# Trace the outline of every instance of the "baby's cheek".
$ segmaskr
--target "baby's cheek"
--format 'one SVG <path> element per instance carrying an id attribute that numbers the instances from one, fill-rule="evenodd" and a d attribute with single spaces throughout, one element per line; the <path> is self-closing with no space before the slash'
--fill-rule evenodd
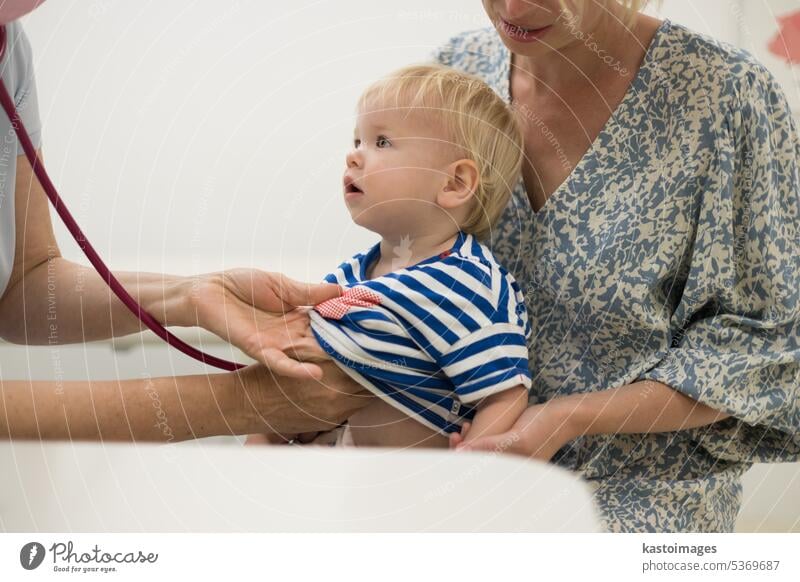
<path id="1" fill-rule="evenodd" d="M 410 164 L 406 167 L 398 168 L 393 171 L 386 172 L 386 176 L 391 176 L 390 181 L 391 190 L 396 196 L 405 199 L 411 198 L 416 199 L 420 197 L 421 192 L 429 190 L 432 182 L 432 172 L 419 165 L 412 165 Z"/>

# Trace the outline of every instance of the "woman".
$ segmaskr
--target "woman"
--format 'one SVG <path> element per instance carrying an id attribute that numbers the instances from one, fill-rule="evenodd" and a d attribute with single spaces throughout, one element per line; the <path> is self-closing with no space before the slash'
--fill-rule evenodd
<path id="1" fill-rule="evenodd" d="M 189 278 L 136 273 L 122 273 L 117 276 L 145 309 L 165 325 L 203 327 L 225 339 L 285 378 L 276 377 L 263 367 L 251 366 L 238 373 L 104 382 L 46 382 L 16 381 L 0 377 L 0 438 L 52 438 L 168 441 L 222 434 L 244 434 L 268 430 L 290 434 L 334 427 L 368 401 L 358 395 L 358 388 L 332 363 L 303 363 L 292 360 L 286 353 L 308 360 L 327 360 L 311 335 L 306 314 L 298 310 L 281 317 L 267 312 L 282 312 L 298 305 L 310 305 L 339 295 L 336 285 L 306 286 L 273 274 L 244 270 L 235 270 Z M 3 155 L 0 159 L 0 337 L 16 343 L 48 344 L 90 341 L 142 331 L 139 321 L 115 298 L 97 274 L 84 274 L 84 267 L 62 259 L 52 231 L 47 199 L 19 145 L 7 115 L 0 113 L 0 131 L 3 135 Z M 1 76 L 35 145 L 39 146 L 40 128 L 30 46 L 18 22 L 7 25 L 7 46 Z M 35 0 L 6 0 L 0 4 L 0 23 L 8 23 L 41 4 Z"/>
<path id="2" fill-rule="evenodd" d="M 525 130 L 527 160 L 514 197 L 491 241 L 499 260 L 512 271 L 526 292 L 534 332 L 530 355 L 534 380 L 532 404 L 509 434 L 476 442 L 471 449 L 504 450 L 557 463 L 580 472 L 592 485 L 607 528 L 613 531 L 733 531 L 741 497 L 740 477 L 753 462 L 797 460 L 800 455 L 799 370 L 800 211 L 797 166 L 800 144 L 786 99 L 770 74 L 749 55 L 666 21 L 662 22 L 638 12 L 642 1 L 483 0 L 493 27 L 456 36 L 435 54 L 438 61 L 481 76 L 516 107 Z"/>

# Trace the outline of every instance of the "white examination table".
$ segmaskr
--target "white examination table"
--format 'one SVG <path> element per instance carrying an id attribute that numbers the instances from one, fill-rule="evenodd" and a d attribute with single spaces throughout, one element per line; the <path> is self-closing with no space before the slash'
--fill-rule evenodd
<path id="1" fill-rule="evenodd" d="M 237 444 L 197 443 L 162 445 L 2 442 L 0 446 L 0 530 L 10 532 L 34 531 L 47 532 L 202 532 L 467 531 L 589 532 L 599 530 L 595 510 L 587 486 L 570 473 L 550 465 L 498 455 L 381 449 L 335 450 L 317 447 L 242 447 Z"/>

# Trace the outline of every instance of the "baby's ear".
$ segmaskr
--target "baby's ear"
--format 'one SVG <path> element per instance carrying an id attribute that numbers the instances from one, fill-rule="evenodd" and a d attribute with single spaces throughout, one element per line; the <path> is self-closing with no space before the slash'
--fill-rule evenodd
<path id="1" fill-rule="evenodd" d="M 480 176 L 476 163 L 472 160 L 468 159 L 461 159 L 449 165 L 446 169 L 446 180 L 444 186 L 437 196 L 437 202 L 440 207 L 447 209 L 454 209 L 466 203 L 472 198 L 479 186 Z"/>

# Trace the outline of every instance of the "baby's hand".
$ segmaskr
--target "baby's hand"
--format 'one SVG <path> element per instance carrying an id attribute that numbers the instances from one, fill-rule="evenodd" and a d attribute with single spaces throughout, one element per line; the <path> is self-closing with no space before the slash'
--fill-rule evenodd
<path id="1" fill-rule="evenodd" d="M 465 422 L 462 426 L 461 433 L 451 433 L 449 436 L 449 448 L 452 449 L 457 450 L 462 443 L 464 442 L 471 427 L 471 423 Z"/>

